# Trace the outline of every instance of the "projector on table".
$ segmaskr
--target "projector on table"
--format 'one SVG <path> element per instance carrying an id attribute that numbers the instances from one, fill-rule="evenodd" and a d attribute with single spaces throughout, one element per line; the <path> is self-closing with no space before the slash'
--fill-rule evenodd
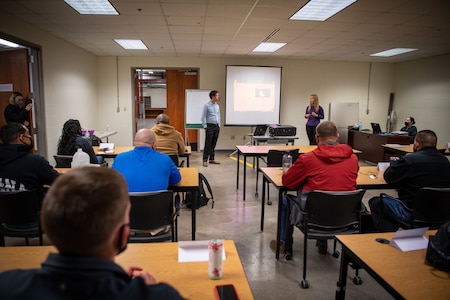
<path id="1" fill-rule="evenodd" d="M 296 127 L 289 125 L 280 125 L 276 124 L 274 125 L 269 125 L 269 135 L 272 136 L 295 136 L 296 134 Z"/>

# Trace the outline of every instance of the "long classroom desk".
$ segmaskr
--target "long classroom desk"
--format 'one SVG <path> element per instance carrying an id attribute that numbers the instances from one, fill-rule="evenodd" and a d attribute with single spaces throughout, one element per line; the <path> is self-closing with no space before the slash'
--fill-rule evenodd
<path id="1" fill-rule="evenodd" d="M 403 156 L 409 153 L 414 153 L 413 144 L 408 145 L 392 144 L 385 144 L 383 145 L 382 145 L 384 153 L 384 158 L 387 162 L 388 161 L 390 156 Z M 445 155 L 450 155 L 450 150 L 444 146 L 435 147 Z"/>
<path id="2" fill-rule="evenodd" d="M 425 259 L 426 249 L 404 252 L 387 244 L 383 244 L 375 241 L 376 238 L 392 239 L 394 232 L 386 233 L 361 234 L 353 235 L 337 235 L 336 238 L 342 245 L 341 261 L 335 299 L 340 300 L 345 299 L 348 264 L 353 262 L 360 267 L 365 269 L 378 283 L 396 299 L 450 299 L 450 277 L 448 272 L 441 271 L 425 263 Z M 432 235 L 436 232 L 434 230 L 426 232 L 426 236 Z"/>
<path id="3" fill-rule="evenodd" d="M 236 189 L 239 189 L 239 183 L 240 155 L 243 155 L 244 158 L 243 163 L 243 199 L 245 202 L 246 196 L 246 172 L 247 156 L 256 157 L 257 170 L 256 179 L 256 188 L 255 195 L 259 194 L 258 193 L 259 164 L 259 158 L 266 157 L 268 154 L 269 150 L 275 150 L 286 151 L 296 149 L 298 149 L 300 154 L 306 153 L 314 150 L 318 145 L 311 145 L 299 146 L 291 145 L 293 146 L 283 145 L 264 145 L 258 146 L 240 145 L 236 145 L 237 153 L 237 178 Z M 353 152 L 358 155 L 362 152 L 354 149 Z"/>
<path id="4" fill-rule="evenodd" d="M 128 244 L 127 250 L 115 258 L 116 263 L 125 268 L 129 266 L 139 266 L 151 274 L 160 282 L 165 282 L 176 288 L 185 299 L 215 299 L 214 290 L 216 285 L 233 284 L 240 299 L 253 299 L 253 295 L 233 240 L 226 240 L 224 246 L 227 259 L 223 261 L 223 278 L 218 280 L 211 280 L 208 276 L 208 262 L 178 262 L 178 243 L 156 243 Z M 43 263 L 50 252 L 58 252 L 53 246 L 16 246 L 12 247 L 0 247 L 0 272 L 15 269 L 21 269 L 40 268 Z"/>
<path id="5" fill-rule="evenodd" d="M 282 200 L 282 193 L 289 190 L 282 185 L 282 168 L 276 167 L 259 168 L 263 174 L 261 205 L 261 223 L 260 227 L 262 232 L 264 229 L 264 221 L 265 199 L 265 186 L 266 182 L 272 183 L 278 190 L 278 204 L 277 227 L 277 244 L 276 259 L 279 259 L 279 254 L 281 226 L 281 214 Z M 390 187 L 383 178 L 382 174 L 378 171 L 376 166 L 361 166 L 358 172 L 357 183 L 357 188 L 366 189 L 385 189 Z"/>
<path id="6" fill-rule="evenodd" d="M 130 151 L 134 149 L 134 146 L 114 146 L 114 149 L 111 151 L 106 151 L 106 152 L 100 149 L 99 146 L 93 146 L 94 151 L 96 155 L 102 156 L 105 158 L 114 158 L 121 153 Z M 185 146 L 185 153 L 177 156 L 181 157 L 185 157 L 186 159 L 186 166 L 188 167 L 190 166 L 190 162 L 189 158 L 192 153 L 191 146 Z"/>
<path id="7" fill-rule="evenodd" d="M 179 168 L 180 173 L 182 178 L 180 184 L 176 186 L 169 186 L 168 189 L 177 192 L 191 192 L 195 195 L 193 196 L 194 201 L 198 201 L 199 191 L 199 173 L 198 168 Z M 194 204 L 191 206 L 192 240 L 195 240 L 196 228 L 196 203 L 192 203 Z M 71 168 L 55 168 L 59 173 L 63 174 L 71 170 Z"/>

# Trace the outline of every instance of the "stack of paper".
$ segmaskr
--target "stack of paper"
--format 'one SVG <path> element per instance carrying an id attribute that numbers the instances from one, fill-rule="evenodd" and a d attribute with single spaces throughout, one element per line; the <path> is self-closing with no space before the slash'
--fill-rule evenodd
<path id="1" fill-rule="evenodd" d="M 428 245 L 428 239 L 423 235 L 429 228 L 415 228 L 417 229 L 401 230 L 396 232 L 393 238 L 390 242 L 390 246 L 391 245 L 403 251 L 409 251 L 422 249 L 426 249 Z"/>

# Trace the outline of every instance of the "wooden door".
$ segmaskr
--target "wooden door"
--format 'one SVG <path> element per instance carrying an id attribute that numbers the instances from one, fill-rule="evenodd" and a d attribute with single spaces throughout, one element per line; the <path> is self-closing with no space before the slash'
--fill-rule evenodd
<path id="1" fill-rule="evenodd" d="M 0 84 L 13 84 L 13 91 L 19 91 L 27 98 L 30 94 L 30 81 L 29 74 L 28 53 L 28 49 L 17 49 L 19 50 L 0 51 L 0 64 L 1 68 L 0 73 Z M 11 92 L 0 92 L 0 127 L 7 123 L 4 116 L 4 109 L 9 103 Z M 30 115 L 30 127 L 32 127 L 32 120 Z"/>

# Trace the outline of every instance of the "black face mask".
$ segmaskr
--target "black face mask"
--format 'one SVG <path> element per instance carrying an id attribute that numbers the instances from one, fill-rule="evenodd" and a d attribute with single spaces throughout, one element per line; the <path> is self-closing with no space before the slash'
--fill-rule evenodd
<path id="1" fill-rule="evenodd" d="M 126 226 L 129 226 L 129 224 L 126 224 L 122 225 L 119 232 L 118 243 L 118 250 L 117 255 L 125 251 L 127 248 L 129 236 L 127 237 L 127 241 L 124 246 L 121 243 L 123 235 L 124 230 Z"/>
<path id="2" fill-rule="evenodd" d="M 410 124 L 408 122 L 404 122 L 405 126 L 408 126 Z"/>

